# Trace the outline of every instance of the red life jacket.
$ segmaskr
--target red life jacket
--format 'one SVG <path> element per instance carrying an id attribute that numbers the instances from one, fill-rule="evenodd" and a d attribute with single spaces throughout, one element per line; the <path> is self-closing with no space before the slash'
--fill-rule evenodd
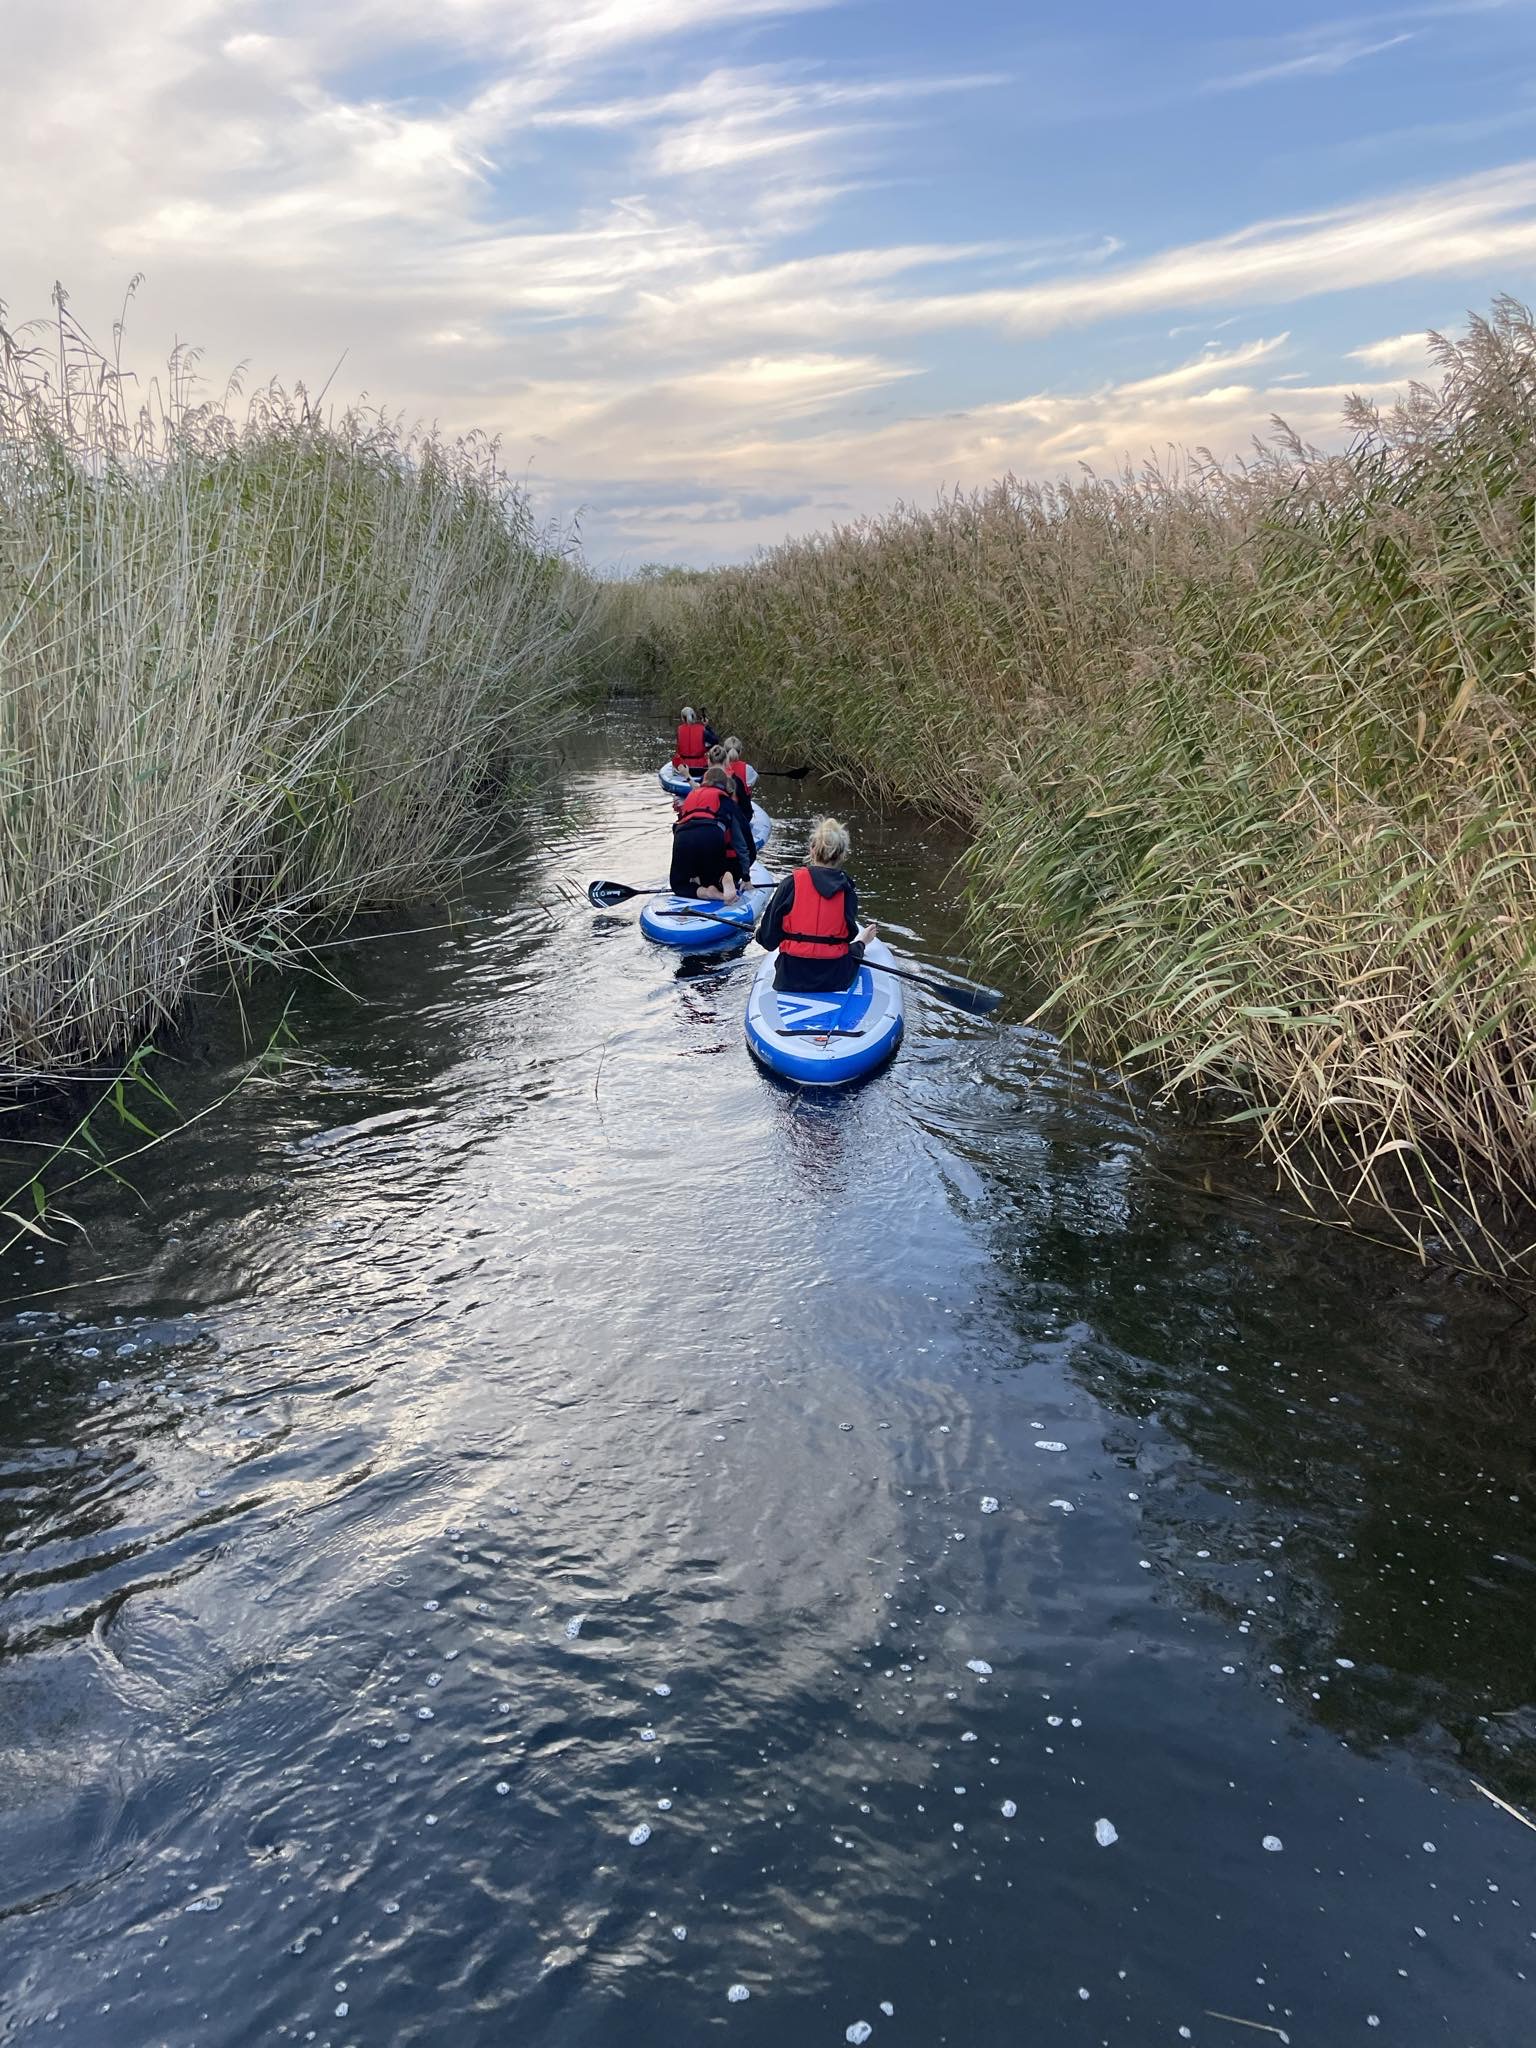
<path id="1" fill-rule="evenodd" d="M 729 839 L 729 831 L 721 809 L 730 799 L 727 791 L 711 786 L 702 786 L 692 791 L 681 803 L 674 830 L 705 821 L 717 824 Z"/>
<path id="2" fill-rule="evenodd" d="M 782 925 L 778 952 L 795 957 L 830 959 L 848 954 L 852 936 L 848 928 L 845 893 L 840 890 L 829 898 L 819 892 L 809 869 L 801 866 L 793 873 L 793 894 Z"/>
<path id="3" fill-rule="evenodd" d="M 708 764 L 704 725 L 700 722 L 680 723 L 677 729 L 677 745 L 672 764 L 696 775 L 702 774 Z"/>
<path id="4" fill-rule="evenodd" d="M 748 775 L 748 765 L 742 760 L 738 759 L 729 764 L 729 772 L 739 780 L 744 791 L 749 790 Z"/>

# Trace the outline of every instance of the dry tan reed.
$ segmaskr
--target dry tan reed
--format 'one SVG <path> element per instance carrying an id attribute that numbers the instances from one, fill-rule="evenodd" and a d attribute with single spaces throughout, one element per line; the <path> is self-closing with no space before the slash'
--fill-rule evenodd
<path id="1" fill-rule="evenodd" d="M 215 962 L 279 956 L 302 923 L 431 891 L 490 829 L 494 796 L 523 765 L 535 734 L 589 677 L 598 630 L 598 588 L 538 534 L 487 444 L 408 435 L 383 416 L 319 417 L 300 394 L 266 389 L 244 406 L 199 401 L 185 357 L 146 402 L 74 324 L 62 302 L 51 329 L 0 333 L 0 1082 L 99 1058 L 171 1012 L 196 973 Z"/>

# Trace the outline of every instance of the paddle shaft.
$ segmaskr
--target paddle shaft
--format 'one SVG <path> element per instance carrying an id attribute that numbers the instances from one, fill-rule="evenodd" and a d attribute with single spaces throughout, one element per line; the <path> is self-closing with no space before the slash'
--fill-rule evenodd
<path id="1" fill-rule="evenodd" d="M 996 998 L 935 980 L 910 970 L 875 962 L 865 957 L 861 963 L 873 972 L 887 974 L 923 989 L 969 1014 L 986 1015 L 996 1006 Z M 735 932 L 746 929 L 734 920 L 728 920 L 703 910 L 683 909 L 670 914 L 682 917 L 700 917 Z"/>

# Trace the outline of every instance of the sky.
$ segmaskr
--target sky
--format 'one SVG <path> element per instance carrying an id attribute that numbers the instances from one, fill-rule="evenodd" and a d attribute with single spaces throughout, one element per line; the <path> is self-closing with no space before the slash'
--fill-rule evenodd
<path id="1" fill-rule="evenodd" d="M 1454 331 L 1501 292 L 1536 297 L 1536 0 L 1449 0 L 1349 14 L 1326 5 L 1184 0 L 808 0 L 6 0 L 0 30 L 0 120 L 8 177 L 0 228 L 0 297 L 11 325 L 45 314 L 57 279 L 81 321 L 105 340 L 136 275 L 126 354 L 146 377 L 175 341 L 197 345 L 212 388 L 235 370 L 381 403 L 411 421 L 492 433 L 544 517 L 577 523 L 589 559 L 602 569 L 736 560 L 783 539 L 1003 475 L 1056 476 L 1176 448 L 1240 454 L 1278 413 L 1307 438 L 1334 443 L 1349 392 L 1386 400 L 1428 369 L 1426 331 Z"/>

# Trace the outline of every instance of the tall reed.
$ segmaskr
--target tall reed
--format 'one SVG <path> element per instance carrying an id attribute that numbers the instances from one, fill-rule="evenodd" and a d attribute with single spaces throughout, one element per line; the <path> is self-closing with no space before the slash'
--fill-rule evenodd
<path id="1" fill-rule="evenodd" d="M 1282 434 L 1246 468 L 1200 463 L 1046 487 L 1016 482 L 790 545 L 660 603 L 674 695 L 724 694 L 730 720 L 853 773 L 872 795 L 915 799 L 973 823 L 972 895 L 986 943 L 1039 977 L 1059 1018 L 1094 1046 L 1209 1102 L 1252 1133 L 1298 1189 L 1386 1205 L 1415 1245 L 1530 1275 L 1536 1157 L 1536 680 L 1533 670 L 1533 504 L 1536 500 L 1536 332 L 1526 309 L 1504 300 L 1459 341 L 1437 343 L 1439 381 L 1387 414 L 1352 404 L 1346 452 L 1323 455 Z"/>
<path id="2" fill-rule="evenodd" d="M 60 304 L 52 331 L 0 332 L 0 1082 L 99 1058 L 169 1013 L 210 962 L 276 954 L 302 924 L 433 890 L 491 828 L 494 799 L 590 681 L 603 633 L 600 588 L 533 526 L 525 499 L 503 478 L 489 443 L 408 434 L 383 415 L 320 416 L 299 393 L 266 388 L 245 405 L 199 400 L 185 356 L 145 401 Z"/>

